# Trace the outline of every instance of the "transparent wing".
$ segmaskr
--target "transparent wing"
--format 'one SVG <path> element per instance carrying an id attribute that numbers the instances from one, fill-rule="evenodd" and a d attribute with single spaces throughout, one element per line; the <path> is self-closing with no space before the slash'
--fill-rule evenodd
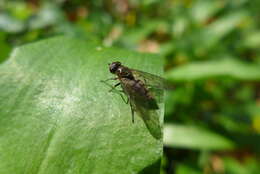
<path id="1" fill-rule="evenodd" d="M 138 115 L 141 117 L 150 133 L 154 138 L 159 139 L 162 137 L 162 129 L 161 127 L 159 113 L 158 115 L 157 110 L 148 109 L 141 106 L 142 105 L 137 105 L 135 101 L 131 101 L 134 103 L 134 108 Z"/>
<path id="2" fill-rule="evenodd" d="M 145 72 L 139 70 L 133 69 L 131 69 L 131 70 L 133 74 L 136 79 L 141 80 L 149 87 L 158 88 L 156 89 L 170 90 L 174 88 L 174 87 L 171 83 L 159 76 Z"/>
<path id="3" fill-rule="evenodd" d="M 133 69 L 131 69 L 132 72 L 135 78 L 136 79 L 141 80 L 146 86 L 149 90 L 150 93 L 155 97 L 157 102 L 160 103 L 162 103 L 164 100 L 164 90 L 166 89 L 171 90 L 169 89 L 173 89 L 173 85 L 171 84 L 167 81 L 161 77 L 145 72 Z"/>
<path id="4" fill-rule="evenodd" d="M 130 105 L 135 112 L 142 118 L 147 128 L 151 134 L 151 135 L 157 139 L 161 138 L 162 134 L 161 131 L 162 131 L 160 123 L 160 118 L 158 113 L 159 109 L 159 106 L 157 102 L 156 98 L 149 94 L 150 95 L 143 95 L 144 93 L 141 88 L 136 88 L 136 83 L 141 83 L 134 80 L 125 79 L 121 79 L 122 85 L 123 88 L 128 97 L 129 95 Z M 159 90 L 162 91 L 164 90 Z"/>

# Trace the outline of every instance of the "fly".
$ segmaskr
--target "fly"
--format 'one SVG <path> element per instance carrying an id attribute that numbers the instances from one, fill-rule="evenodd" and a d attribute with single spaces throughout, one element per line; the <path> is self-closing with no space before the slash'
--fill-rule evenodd
<path id="1" fill-rule="evenodd" d="M 107 80 L 120 80 L 116 85 L 114 85 L 110 91 L 115 89 L 116 87 L 121 86 L 122 92 L 126 95 L 127 99 L 125 102 L 130 104 L 131 111 L 132 117 L 132 122 L 134 123 L 134 117 L 135 111 L 142 118 L 146 126 L 150 132 L 152 136 L 158 139 L 161 138 L 162 133 L 161 132 L 161 127 L 160 118 L 158 113 L 159 109 L 158 101 L 162 98 L 163 93 L 163 89 L 171 88 L 171 86 L 162 78 L 158 76 L 137 70 L 131 69 L 127 67 L 122 65 L 121 62 L 112 62 L 109 66 L 109 71 L 117 76 L 116 78 L 112 78 Z M 124 99 L 122 95 L 120 96 Z"/>

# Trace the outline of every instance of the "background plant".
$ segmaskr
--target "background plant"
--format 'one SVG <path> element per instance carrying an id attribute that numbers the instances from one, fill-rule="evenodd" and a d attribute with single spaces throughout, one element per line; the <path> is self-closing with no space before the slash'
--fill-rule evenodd
<path id="1" fill-rule="evenodd" d="M 159 53 L 164 59 L 166 72 L 165 77 L 172 81 L 176 86 L 175 90 L 166 94 L 165 131 L 165 146 L 161 173 L 189 173 L 255 173 L 259 172 L 260 122 L 259 92 L 260 69 L 260 41 L 259 18 L 260 2 L 256 0 L 147 0 L 140 1 L 136 0 L 121 0 L 65 1 L 61 0 L 51 1 L 39 1 L 35 0 L 21 1 L 6 1 L 0 1 L 0 61 L 7 59 L 11 49 L 19 45 L 58 35 L 67 35 L 82 38 L 88 41 L 108 47 L 113 46 L 143 52 Z"/>

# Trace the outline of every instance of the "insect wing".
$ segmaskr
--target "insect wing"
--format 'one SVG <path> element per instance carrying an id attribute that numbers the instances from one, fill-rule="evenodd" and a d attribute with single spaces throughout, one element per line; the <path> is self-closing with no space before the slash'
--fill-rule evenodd
<path id="1" fill-rule="evenodd" d="M 149 91 L 155 98 L 158 103 L 162 103 L 164 100 L 163 95 L 164 97 L 164 89 L 168 89 L 173 86 L 170 84 L 164 79 L 158 76 L 145 72 L 133 69 L 134 70 L 130 69 L 132 70 L 132 74 L 134 75 L 135 79 L 141 80 L 145 85 Z"/>
<path id="2" fill-rule="evenodd" d="M 151 135 L 157 139 L 161 138 L 162 133 L 161 132 L 161 127 L 159 113 L 158 115 L 159 108 L 155 98 L 152 96 L 148 97 L 142 93 L 145 93 L 142 91 L 144 86 L 140 85 L 140 88 L 136 88 L 136 83 L 143 83 L 140 81 L 138 82 L 134 80 L 125 79 L 121 79 L 122 86 L 124 91 L 128 97 L 130 101 L 130 104 L 132 108 L 143 120 Z"/>
<path id="3" fill-rule="evenodd" d="M 136 79 L 141 80 L 149 87 L 151 87 L 164 90 L 169 90 L 173 89 L 173 85 L 161 77 L 160 77 L 156 75 L 145 72 L 139 70 L 133 69 L 131 69 L 132 73 Z"/>
<path id="4" fill-rule="evenodd" d="M 159 115 L 156 110 L 150 110 L 143 107 L 139 105 L 136 105 L 134 100 L 134 105 L 136 112 L 140 115 L 144 122 L 147 128 L 151 134 L 154 138 L 159 139 L 162 137 L 162 130 L 160 122 L 160 118 Z"/>

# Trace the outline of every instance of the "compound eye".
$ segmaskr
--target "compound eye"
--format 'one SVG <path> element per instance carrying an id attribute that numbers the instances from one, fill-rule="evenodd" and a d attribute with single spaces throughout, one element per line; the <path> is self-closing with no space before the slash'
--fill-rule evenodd
<path id="1" fill-rule="evenodd" d="M 112 63 L 112 65 L 111 63 L 109 69 L 111 73 L 115 73 L 117 69 L 117 66 L 116 65 Z"/>
<path id="2" fill-rule="evenodd" d="M 121 65 L 121 63 L 119 62 L 113 62 L 109 65 L 109 69 L 111 73 L 115 73 Z"/>

